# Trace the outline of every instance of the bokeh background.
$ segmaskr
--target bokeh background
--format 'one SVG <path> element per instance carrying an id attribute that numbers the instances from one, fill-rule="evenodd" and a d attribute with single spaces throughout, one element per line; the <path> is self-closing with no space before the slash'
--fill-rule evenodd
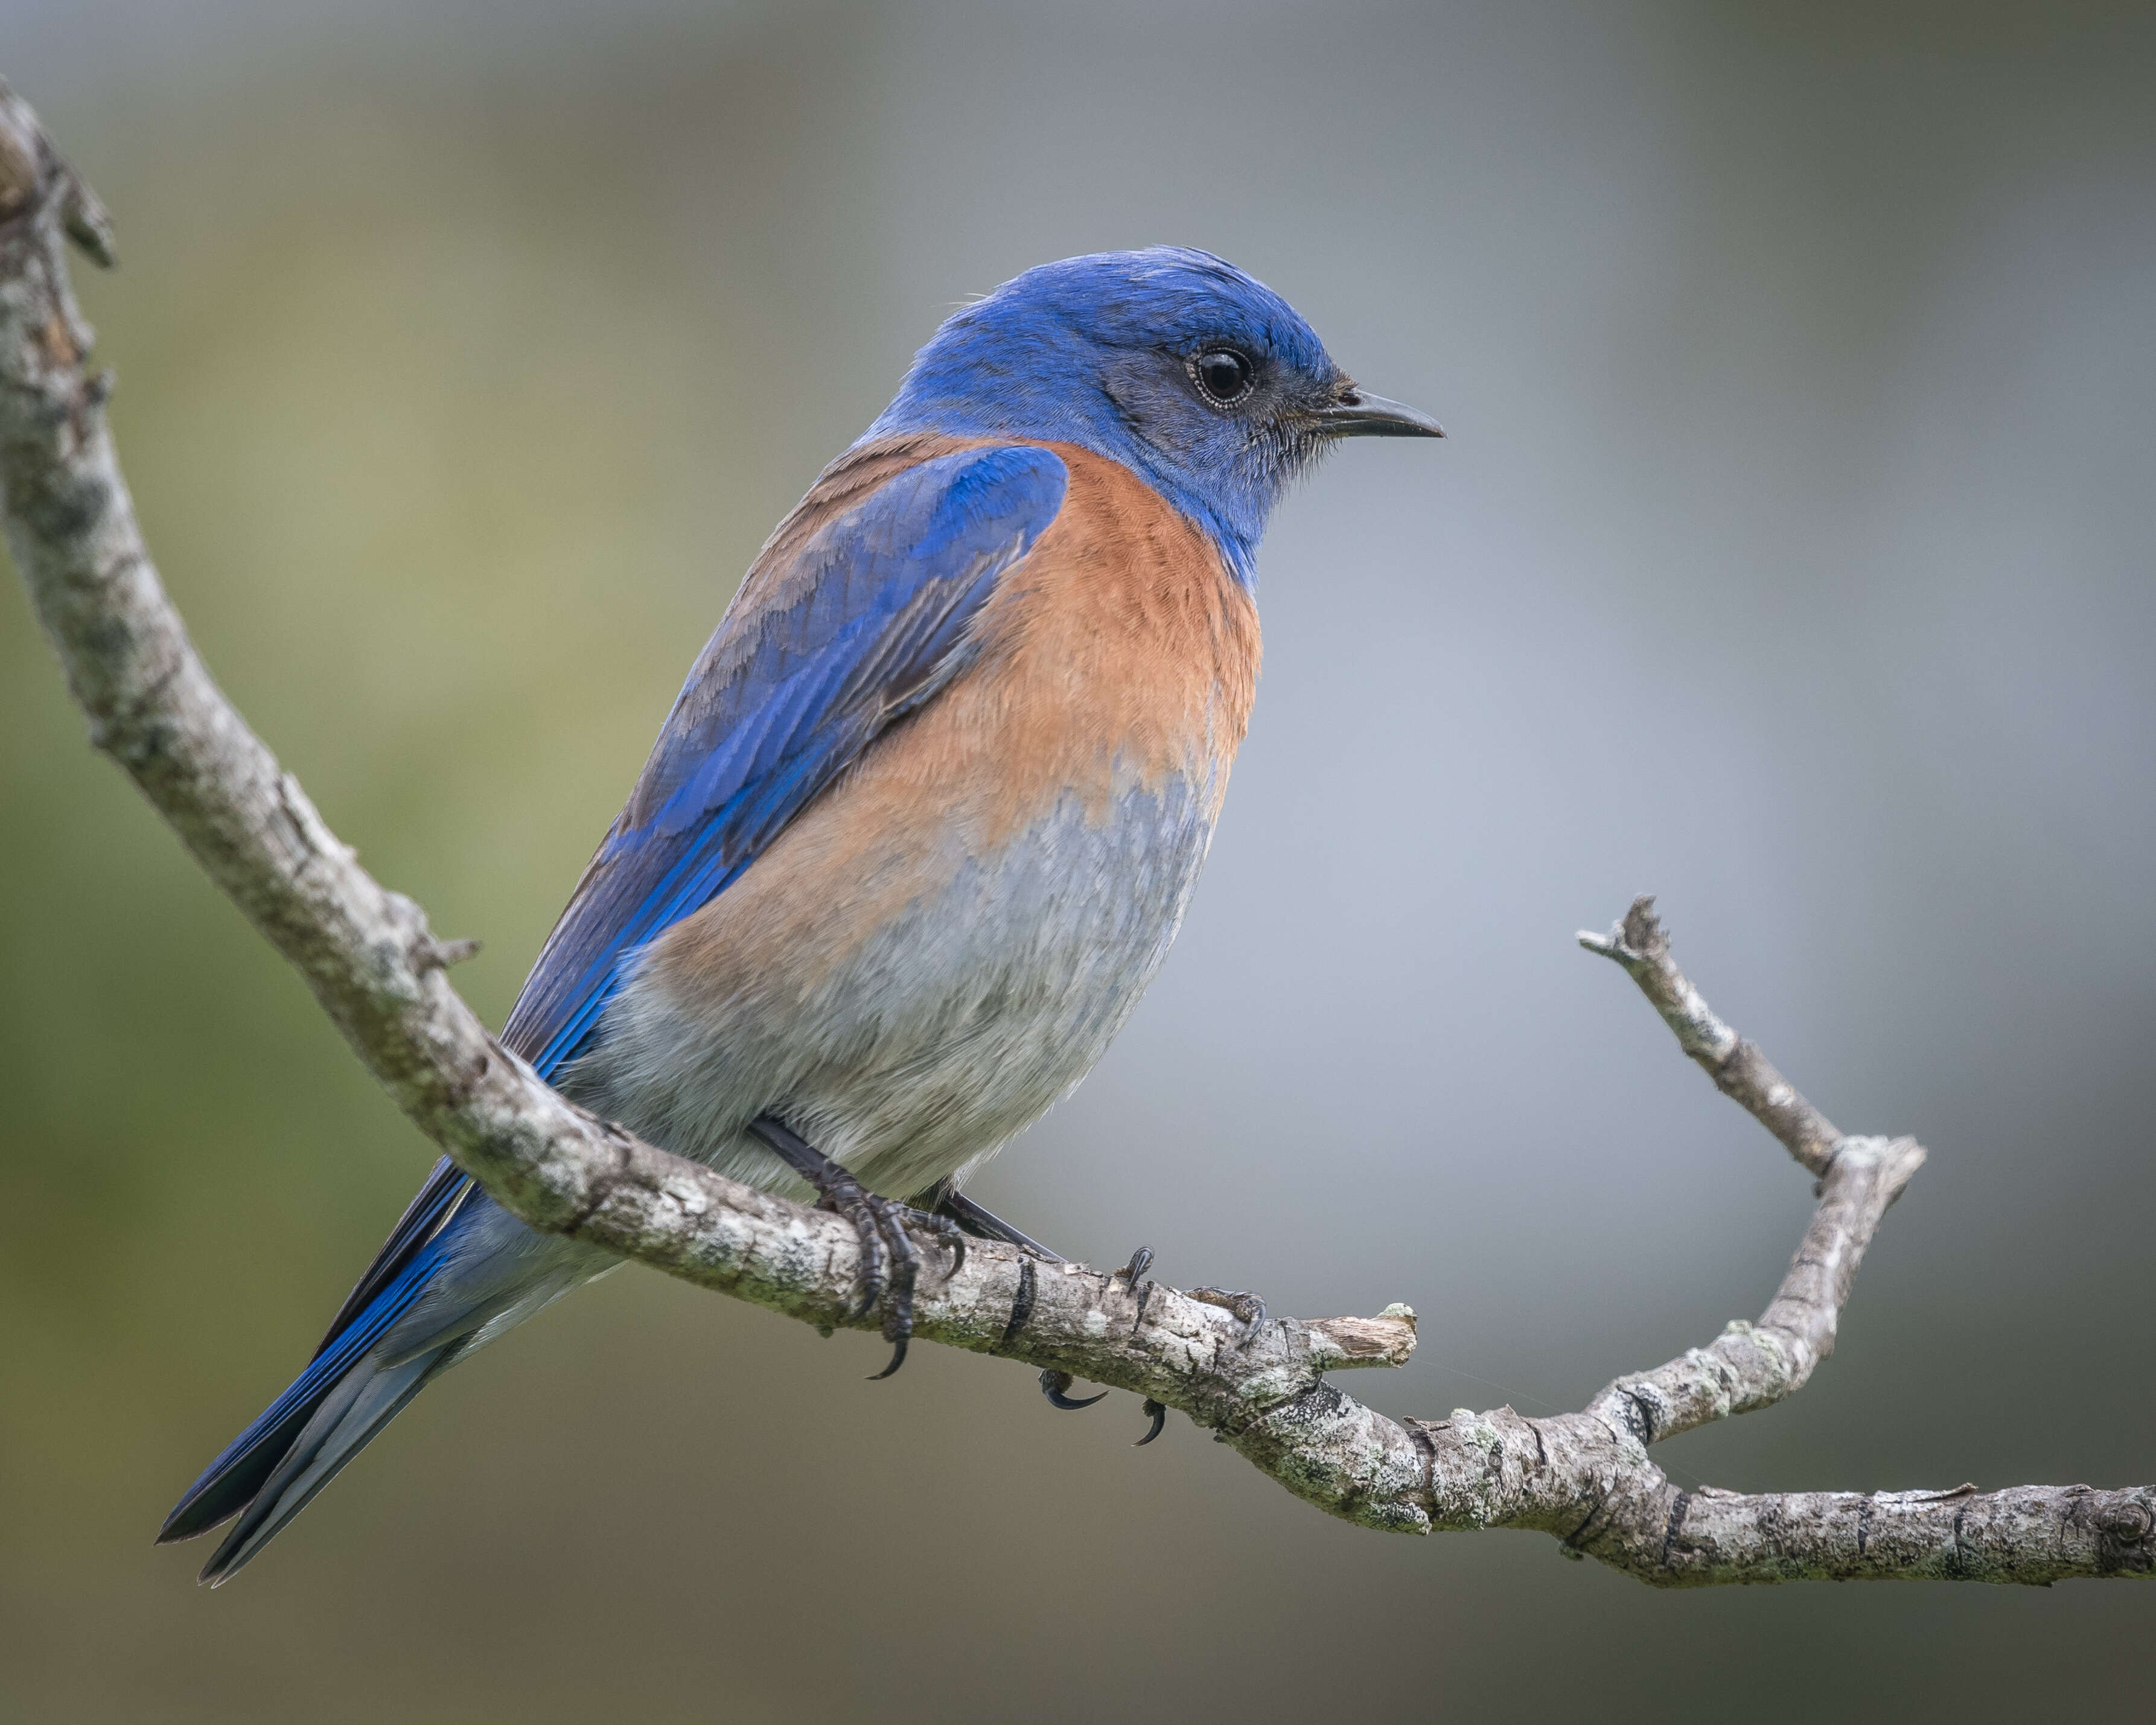
<path id="1" fill-rule="evenodd" d="M 1678 1479 L 1753 1490 L 2156 1479 L 2156 1161 L 2148 1095 L 2156 1062 L 2156 8 L 2041 4 L 765 6 L 401 0 L 0 0 L 0 69 L 38 106 L 116 212 L 125 267 L 83 290 L 120 381 L 116 427 L 153 547 L 214 669 L 375 870 L 488 948 L 459 978 L 497 1019 L 737 578 L 770 525 L 886 398 L 911 351 L 953 303 L 1047 257 L 1164 240 L 1217 249 L 1288 294 L 1364 382 L 1440 413 L 1450 443 L 1352 447 L 1281 510 L 1262 559 L 1267 677 L 1206 882 L 1163 978 L 1097 1076 L 980 1180 L 994 1207 L 1098 1262 L 1150 1242 L 1168 1281 L 1255 1287 L 1290 1312 L 1420 1309 L 1424 1343 L 1411 1369 L 1353 1387 L 1392 1412 L 1563 1408 L 1761 1308 L 1809 1210 L 1807 1181 L 1686 1063 L 1622 976 L 1571 943 L 1652 890 L 1709 996 L 1847 1128 L 1917 1132 L 1934 1156 L 1877 1241 L 1830 1364 L 1795 1401 L 1659 1450 Z M 211 1595 L 151 1534 L 197 1468 L 286 1380 L 431 1160 L 286 973 L 85 741 L 19 594 L 0 610 L 0 1718 L 38 1721 L 1299 1719 L 1335 1708 L 1529 1719 L 2121 1717 L 2145 1702 L 2152 1593 L 2119 1583 L 2024 1593 L 1918 1584 L 1660 1594 L 1517 1535 L 1393 1541 L 1322 1518 L 1177 1420 L 1144 1452 L 1132 1399 L 1054 1415 L 1022 1367 L 927 1348 L 892 1383 L 864 1384 L 878 1350 L 632 1271 L 579 1296 L 430 1391 L 239 1584 Z"/>

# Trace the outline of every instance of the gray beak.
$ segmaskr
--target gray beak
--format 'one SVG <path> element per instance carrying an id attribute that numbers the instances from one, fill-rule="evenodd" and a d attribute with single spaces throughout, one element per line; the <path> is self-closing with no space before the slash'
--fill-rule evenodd
<path id="1" fill-rule="evenodd" d="M 1445 437 L 1445 434 L 1435 419 L 1409 406 L 1351 386 L 1329 407 L 1320 411 L 1317 416 L 1319 430 L 1327 436 Z"/>

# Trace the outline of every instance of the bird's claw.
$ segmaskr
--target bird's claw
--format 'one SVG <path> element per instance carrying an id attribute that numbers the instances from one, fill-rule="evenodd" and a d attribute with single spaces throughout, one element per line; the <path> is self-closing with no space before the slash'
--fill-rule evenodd
<path id="1" fill-rule="evenodd" d="M 906 1215 L 906 1225 L 931 1238 L 950 1251 L 952 1260 L 942 1280 L 947 1282 L 961 1272 L 967 1260 L 967 1235 L 953 1219 L 940 1214 L 911 1208 Z"/>
<path id="2" fill-rule="evenodd" d="M 920 1257 L 906 1230 L 905 1207 L 867 1190 L 849 1175 L 833 1180 L 820 1196 L 819 1205 L 841 1215 L 854 1226 L 861 1251 L 860 1296 L 849 1317 L 856 1322 L 882 1305 L 881 1332 L 894 1349 L 891 1362 L 869 1381 L 888 1378 L 903 1365 L 911 1332 L 914 1290 Z"/>
<path id="3" fill-rule="evenodd" d="M 1072 1399 L 1067 1393 L 1075 1381 L 1070 1373 L 1050 1368 L 1040 1373 L 1040 1383 L 1042 1392 L 1050 1405 L 1060 1410 L 1074 1411 L 1091 1406 L 1106 1397 L 1108 1392 L 1104 1390 L 1091 1397 L 1082 1399 Z"/>
<path id="4" fill-rule="evenodd" d="M 883 1295 L 891 1259 L 891 1243 L 880 1214 L 882 1201 L 848 1177 L 834 1180 L 819 1194 L 817 1208 L 839 1214 L 854 1227 L 861 1256 L 858 1278 L 859 1298 L 847 1313 L 849 1322 L 859 1321 L 876 1307 Z"/>
<path id="5" fill-rule="evenodd" d="M 1045 1368 L 1040 1374 L 1040 1389 L 1050 1405 L 1060 1410 L 1073 1411 L 1089 1407 L 1106 1398 L 1106 1390 L 1086 1399 L 1075 1399 L 1067 1394 L 1074 1381 L 1070 1373 Z M 1139 1298 L 1140 1321 L 1151 1286 L 1140 1285 L 1154 1257 L 1151 1248 L 1142 1245 L 1134 1251 L 1127 1265 L 1113 1273 Z M 1142 1403 L 1142 1410 L 1152 1422 L 1147 1433 L 1134 1446 L 1142 1446 L 1158 1438 L 1164 1426 L 1167 1407 L 1150 1397 Z"/>
<path id="6" fill-rule="evenodd" d="M 954 1224 L 867 1190 L 849 1175 L 832 1181 L 819 1199 L 819 1206 L 840 1214 L 853 1224 L 861 1247 L 860 1298 L 850 1316 L 857 1321 L 882 1304 L 881 1334 L 894 1348 L 890 1363 L 868 1381 L 878 1381 L 893 1375 L 906 1362 L 911 1331 L 915 1292 L 920 1269 L 920 1255 L 909 1231 L 916 1229 L 951 1250 L 952 1263 L 944 1279 L 956 1274 L 966 1258 L 963 1237 Z"/>
<path id="7" fill-rule="evenodd" d="M 1114 1273 L 1114 1277 L 1122 1281 L 1137 1301 L 1137 1310 L 1131 1332 L 1134 1337 L 1142 1325 L 1152 1289 L 1152 1284 L 1141 1281 L 1154 1260 L 1154 1254 L 1149 1246 L 1142 1245 L 1135 1250 L 1126 1266 Z"/>
<path id="8" fill-rule="evenodd" d="M 1247 1348 L 1266 1322 L 1266 1309 L 1263 1299 L 1250 1292 L 1199 1286 L 1187 1291 L 1188 1297 L 1229 1311 L 1245 1326 L 1237 1344 L 1239 1348 Z"/>

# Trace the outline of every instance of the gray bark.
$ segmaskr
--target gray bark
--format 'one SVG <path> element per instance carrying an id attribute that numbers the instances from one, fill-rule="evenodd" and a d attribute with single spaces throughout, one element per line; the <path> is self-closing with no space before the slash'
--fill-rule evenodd
<path id="1" fill-rule="evenodd" d="M 1782 1286 L 1764 1314 L 1653 1370 L 1618 1378 L 1584 1411 L 1532 1420 L 1507 1409 L 1401 1423 L 1366 1409 L 1326 1380 L 1330 1372 L 1404 1363 L 1415 1344 L 1414 1312 L 1397 1304 L 1369 1318 L 1265 1317 L 1256 1302 L 973 1244 L 963 1266 L 920 1291 L 916 1335 L 1137 1393 L 1183 1412 L 1301 1497 L 1358 1525 L 1402 1532 L 1512 1526 L 1554 1534 L 1565 1548 L 1659 1584 L 1917 1577 L 2042 1583 L 2071 1576 L 2146 1575 L 2156 1557 L 2156 1487 L 1752 1496 L 1674 1487 L 1649 1458 L 1649 1445 L 1677 1431 L 1769 1404 L 1799 1388 L 1830 1352 L 1856 1271 L 1882 1216 L 1924 1160 L 1913 1140 L 1845 1137 L 1712 1011 L 1673 961 L 1646 899 L 1609 936 L 1581 939 L 1626 968 L 1717 1085 L 1764 1123 L 1817 1179 L 1820 1203 Z M 305 978 L 326 1013 L 410 1118 L 499 1201 L 535 1228 L 578 1236 L 661 1271 L 829 1329 L 851 1324 L 858 1251 L 845 1222 L 739 1184 L 649 1145 L 567 1102 L 493 1040 L 444 974 L 470 945 L 437 940 L 418 905 L 375 882 L 220 691 L 189 641 L 145 548 L 104 417 L 110 377 L 89 367 L 91 338 L 70 297 L 64 239 L 110 264 L 110 223 L 23 103 L 0 85 L 0 507 L 8 546 L 97 745 L 126 771 L 215 881 Z"/>

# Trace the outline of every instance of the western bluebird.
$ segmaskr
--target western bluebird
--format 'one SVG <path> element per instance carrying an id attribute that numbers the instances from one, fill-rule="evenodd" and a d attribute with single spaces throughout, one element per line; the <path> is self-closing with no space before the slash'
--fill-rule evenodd
<path id="1" fill-rule="evenodd" d="M 1360 390 L 1280 296 L 1208 253 L 1168 248 L 1076 258 L 1035 268 L 948 319 L 917 356 L 893 402 L 775 530 L 692 669 L 636 784 L 546 942 L 502 1038 L 562 1092 L 656 1143 L 767 1189 L 823 1197 L 861 1231 L 866 1292 L 902 1359 L 916 1255 L 906 1230 L 952 1228 L 1031 1243 L 958 1194 L 965 1178 L 1093 1066 L 1165 957 L 1206 853 L 1260 667 L 1253 561 L 1266 517 L 1289 482 L 1345 435 L 1442 436 L 1425 415 Z M 202 1575 L 219 1583 L 246 1564 L 422 1387 L 449 1366 L 617 1260 L 588 1245 L 527 1230 L 444 1159 L 346 1302 L 305 1372 L 187 1489 L 160 1539 L 190 1538 L 239 1515 Z"/>

